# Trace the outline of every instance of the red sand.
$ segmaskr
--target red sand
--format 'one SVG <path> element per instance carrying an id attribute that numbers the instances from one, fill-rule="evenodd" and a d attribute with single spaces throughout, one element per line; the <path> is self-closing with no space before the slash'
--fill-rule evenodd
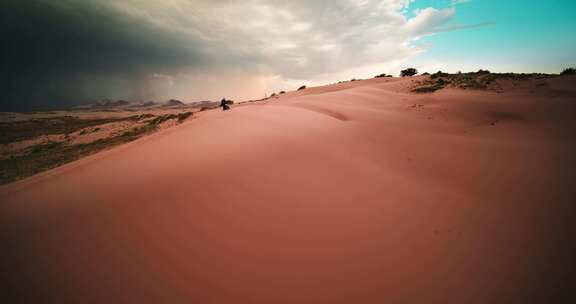
<path id="1" fill-rule="evenodd" d="M 433 94 L 419 95 L 406 93 L 413 80 L 377 79 L 307 89 L 257 104 L 244 104 L 226 112 L 211 111 L 188 123 L 127 145 L 0 188 L 0 226 L 3 240 L 0 267 L 10 296 L 36 303 L 554 303 L 567 288 L 576 252 L 576 243 L 568 231 L 575 226 L 572 206 L 576 200 L 576 127 L 576 78 L 564 77 L 546 81 L 548 85 L 507 88 L 504 93 L 447 89 Z"/>

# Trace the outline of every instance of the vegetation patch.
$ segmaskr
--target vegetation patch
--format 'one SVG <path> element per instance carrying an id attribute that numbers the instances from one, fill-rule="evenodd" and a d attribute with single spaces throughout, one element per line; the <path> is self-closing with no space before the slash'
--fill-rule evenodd
<path id="1" fill-rule="evenodd" d="M 178 116 L 175 114 L 166 114 L 168 115 L 164 115 L 158 116 L 147 122 L 149 126 L 150 125 L 153 126 L 157 126 L 167 121 L 172 119 L 176 119 Z"/>
<path id="2" fill-rule="evenodd" d="M 140 126 L 129 129 L 118 135 L 101 139 L 88 143 L 71 145 L 69 141 L 55 141 L 34 145 L 27 148 L 20 153 L 12 155 L 6 158 L 0 159 L 0 184 L 5 184 L 14 181 L 60 166 L 64 164 L 98 152 L 111 147 L 133 141 L 157 130 L 161 124 L 173 119 L 180 123 L 192 116 L 192 112 L 184 112 L 177 114 L 169 114 L 158 116 L 147 114 L 116 119 L 99 119 L 87 120 L 87 122 L 79 122 L 77 118 L 64 118 L 64 120 L 72 123 L 72 126 L 59 126 L 50 130 L 52 131 L 56 130 L 63 131 L 78 130 L 79 126 L 83 126 L 84 130 L 81 133 L 87 134 L 98 131 L 100 128 L 89 129 L 85 129 L 92 125 L 96 122 L 105 123 L 127 120 L 131 120 L 138 123 Z M 35 133 L 29 130 L 21 130 L 20 135 L 25 134 L 28 136 Z M 34 126 L 37 122 L 27 124 L 24 121 L 17 126 Z M 14 136 L 11 137 L 5 136 L 4 140 L 11 138 L 22 138 Z M 46 123 L 43 119 L 40 123 Z"/>
<path id="3" fill-rule="evenodd" d="M 418 74 L 418 70 L 414 68 L 408 68 L 403 70 L 402 70 L 400 74 L 401 77 L 409 77 L 414 76 Z"/>
<path id="4" fill-rule="evenodd" d="M 63 134 L 72 133 L 87 128 L 103 124 L 122 121 L 139 119 L 136 116 L 117 118 L 87 119 L 83 119 L 71 116 L 60 116 L 62 117 L 51 118 L 31 119 L 31 120 L 8 122 L 0 122 L 0 144 L 5 144 L 24 140 L 44 135 Z"/>
<path id="5" fill-rule="evenodd" d="M 177 119 L 178 123 L 182 123 L 183 122 L 193 115 L 193 113 L 191 112 L 182 112 L 184 113 L 180 113 L 177 115 Z"/>
<path id="6" fill-rule="evenodd" d="M 486 70 L 480 70 L 476 72 L 450 74 L 439 71 L 431 75 L 428 81 L 422 82 L 420 86 L 413 89 L 412 91 L 418 93 L 430 93 L 447 87 L 451 87 L 463 89 L 479 89 L 477 90 L 489 89 L 494 86 L 498 80 L 506 79 L 511 80 L 518 81 L 547 78 L 553 77 L 553 75 L 545 74 L 527 74 L 505 73 L 492 73 Z"/>
<path id="7" fill-rule="evenodd" d="M 566 68 L 568 69 L 563 70 L 560 75 L 576 75 L 576 68 Z"/>
<path id="8" fill-rule="evenodd" d="M 29 148 L 27 153 L 21 155 L 0 160 L 0 184 L 4 184 L 36 174 L 40 172 L 54 168 L 64 164 L 98 152 L 107 148 L 132 141 L 154 131 L 157 127 L 147 124 L 145 126 L 133 129 L 118 136 L 97 140 L 91 143 L 75 145 L 68 145 L 63 142 L 51 142 L 47 144 L 36 145 Z"/>
<path id="9" fill-rule="evenodd" d="M 440 79 L 438 79 L 440 80 L 430 85 L 419 87 L 416 88 L 412 90 L 413 92 L 418 93 L 431 93 L 444 88 L 446 85 L 446 83 Z"/>

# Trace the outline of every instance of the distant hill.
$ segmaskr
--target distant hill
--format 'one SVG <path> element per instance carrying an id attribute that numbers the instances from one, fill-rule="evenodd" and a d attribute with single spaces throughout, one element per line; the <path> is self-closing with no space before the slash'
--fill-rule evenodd
<path id="1" fill-rule="evenodd" d="M 173 99 L 171 99 L 169 100 L 163 104 L 162 103 L 162 107 L 171 107 L 169 108 L 176 107 L 180 107 L 185 106 L 185 103 L 179 100 Z"/>
<path id="2" fill-rule="evenodd" d="M 162 109 L 194 108 L 212 108 L 218 106 L 218 102 L 206 100 L 187 103 L 176 99 L 172 99 L 162 102 L 147 101 L 145 102 L 139 101 L 113 100 L 106 99 L 92 103 L 80 105 L 67 109 L 63 109 L 61 110 L 84 111 L 135 111 L 139 110 Z"/>

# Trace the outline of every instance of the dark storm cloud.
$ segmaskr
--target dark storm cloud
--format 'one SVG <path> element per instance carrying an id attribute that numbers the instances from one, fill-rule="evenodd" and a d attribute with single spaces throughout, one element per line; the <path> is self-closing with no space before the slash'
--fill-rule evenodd
<path id="1" fill-rule="evenodd" d="M 0 111 L 60 107 L 106 98 L 140 100 L 177 98 L 187 100 L 222 97 L 224 93 L 233 98 L 255 98 L 270 90 L 286 90 L 302 84 L 319 84 L 352 77 L 366 77 L 374 73 L 393 72 L 382 68 L 396 69 L 405 60 L 422 50 L 410 45 L 415 39 L 450 28 L 445 25 L 455 13 L 454 8 L 420 10 L 410 19 L 403 14 L 412 0 L 162 0 L 0 0 Z"/>
<path id="2" fill-rule="evenodd" d="M 206 60 L 185 42 L 178 38 L 178 34 L 157 28 L 119 13 L 95 1 L 37 1 L 5 0 L 0 3 L 0 110 L 23 110 L 41 107 L 53 107 L 69 105 L 97 97 L 137 95 L 134 82 L 139 82 L 151 68 L 160 71 L 183 65 L 199 65 Z"/>

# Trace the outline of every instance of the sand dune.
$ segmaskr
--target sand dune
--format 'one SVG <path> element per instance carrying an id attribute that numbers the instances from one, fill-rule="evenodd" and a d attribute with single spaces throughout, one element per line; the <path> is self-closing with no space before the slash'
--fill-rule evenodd
<path id="1" fill-rule="evenodd" d="M 568 231 L 574 226 L 573 205 L 576 200 L 576 140 L 576 77 L 560 77 L 540 81 L 504 84 L 503 92 L 445 89 L 432 94 L 414 94 L 409 91 L 421 78 L 410 79 L 386 78 L 356 81 L 292 92 L 264 101 L 242 104 L 226 112 L 210 111 L 199 114 L 199 118 L 140 140 L 0 188 L 0 226 L 4 238 L 0 268 L 13 296 L 32 303 L 555 303 L 567 288 L 576 250 L 576 243 Z"/>

